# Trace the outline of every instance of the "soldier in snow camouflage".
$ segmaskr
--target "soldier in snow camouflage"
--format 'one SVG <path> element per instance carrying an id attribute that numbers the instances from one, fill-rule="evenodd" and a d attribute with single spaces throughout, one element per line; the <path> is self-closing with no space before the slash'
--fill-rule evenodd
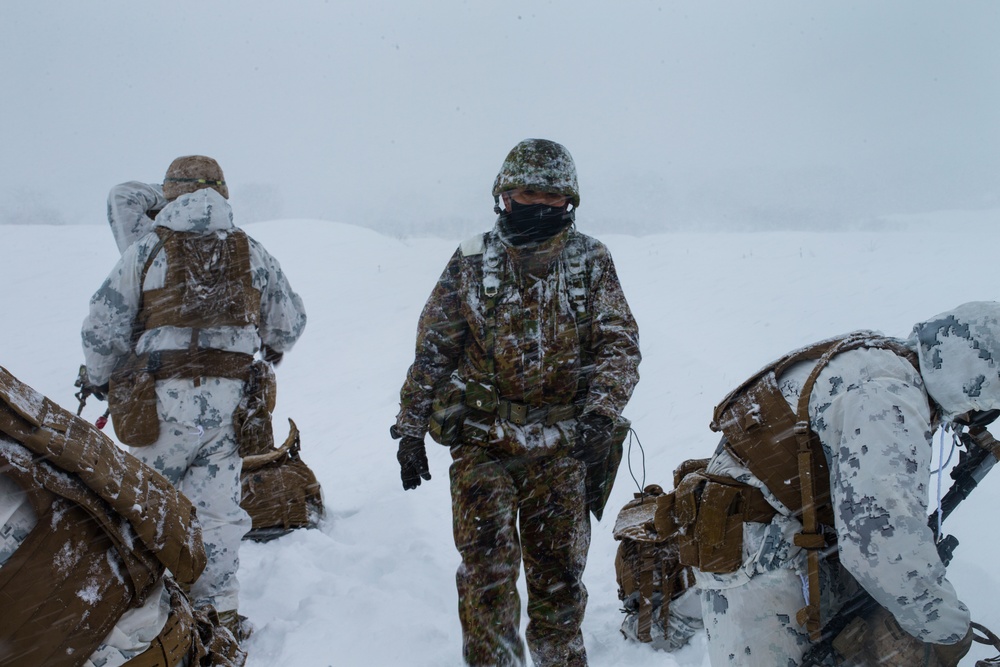
<path id="1" fill-rule="evenodd" d="M 524 647 L 518 634 L 520 605 L 515 584 L 523 558 L 529 596 L 527 643 L 536 666 L 585 666 L 586 654 L 580 629 L 588 596 L 582 580 L 591 535 L 586 498 L 586 462 L 607 460 L 606 435 L 618 419 L 638 380 L 638 332 L 607 250 L 601 243 L 576 231 L 572 223 L 579 196 L 573 160 L 563 146 L 546 140 L 525 140 L 510 152 L 493 187 L 499 216 L 495 229 L 464 243 L 452 257 L 425 306 L 419 324 L 415 358 L 401 391 L 401 408 L 391 434 L 400 440 L 398 457 L 405 490 L 430 479 L 423 439 L 438 410 L 460 412 L 451 440 L 446 429 L 431 434 L 451 447 L 453 462 L 450 472 L 455 543 L 463 559 L 457 575 L 465 663 L 472 665 L 525 665 Z"/>
<path id="2" fill-rule="evenodd" d="M 864 347 L 837 354 L 819 373 L 808 402 L 809 419 L 828 464 L 834 524 L 823 528 L 836 544 L 836 559 L 824 558 L 820 563 L 821 618 L 826 621 L 861 586 L 885 609 L 885 617 L 925 646 L 917 650 L 929 656 L 929 665 L 957 665 L 971 642 L 970 614 L 947 578 L 928 524 L 928 491 L 933 435 L 939 423 L 958 421 L 971 412 L 1000 409 L 1000 303 L 975 301 L 916 325 L 910 338 L 897 343 L 916 354 L 919 368 L 893 350 Z M 715 452 L 707 472 L 760 488 L 777 513 L 769 523 L 744 523 L 742 565 L 733 573 L 697 572 L 712 665 L 796 666 L 811 643 L 810 634 L 796 622 L 796 612 L 806 604 L 806 555 L 794 541 L 803 524 L 724 444 Z M 778 379 L 780 391 L 794 411 L 815 360 L 793 364 Z M 871 652 L 850 658 L 862 664 L 874 664 Z"/>
<path id="3" fill-rule="evenodd" d="M 176 159 L 168 170 L 163 189 L 147 185 L 126 193 L 127 183 L 109 198 L 109 212 L 116 206 L 136 211 L 134 224 L 123 221 L 111 227 L 124 254 L 91 300 L 89 314 L 83 325 L 82 336 L 89 380 L 95 387 L 107 382 L 113 370 L 133 351 L 141 357 L 174 359 L 175 369 L 166 362 L 156 374 L 156 399 L 159 421 L 159 438 L 149 447 L 132 448 L 132 453 L 164 475 L 194 501 L 203 527 L 209 565 L 190 591 L 195 604 L 212 604 L 222 613 L 234 616 L 238 601 L 238 547 L 250 524 L 248 515 L 240 507 L 240 459 L 232 418 L 246 388 L 240 374 L 213 373 L 211 360 L 224 357 L 247 369 L 258 349 L 278 356 L 291 348 L 302 333 L 307 319 L 300 297 L 293 291 L 278 263 L 261 245 L 234 226 L 222 172 L 214 160 L 197 155 Z M 153 229 L 133 242 L 132 236 L 153 222 L 139 209 L 157 211 Z M 214 259 L 200 268 L 188 258 L 227 258 L 220 263 Z M 205 360 L 200 377 L 196 375 L 194 353 Z M 232 297 L 232 303 L 220 303 L 216 296 Z M 133 325 L 139 325 L 140 336 L 133 341 Z"/>

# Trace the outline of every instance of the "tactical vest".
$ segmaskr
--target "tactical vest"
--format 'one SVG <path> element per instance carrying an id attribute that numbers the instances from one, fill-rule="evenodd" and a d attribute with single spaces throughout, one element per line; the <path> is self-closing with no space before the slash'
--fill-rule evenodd
<path id="1" fill-rule="evenodd" d="M 0 468 L 24 489 L 39 520 L 33 530 L 0 570 L 0 664 L 11 667 L 74 667 L 87 659 L 126 610 L 141 605 L 167 568 L 179 582 L 192 583 L 205 567 L 206 557 L 193 505 L 164 478 L 120 450 L 95 427 L 42 396 L 0 367 L 0 430 L 19 444 L 4 442 L 0 448 Z"/>
<path id="2" fill-rule="evenodd" d="M 144 330 L 167 326 L 192 329 L 195 333 L 199 329 L 227 326 L 239 327 L 258 324 L 261 294 L 253 287 L 248 238 L 240 229 L 229 230 L 226 234 L 183 232 L 157 226 L 155 231 L 160 241 L 150 255 L 150 260 L 154 259 L 161 245 L 167 259 L 164 287 L 144 292 L 142 309 L 138 318 Z"/>
<path id="3" fill-rule="evenodd" d="M 711 429 L 723 432 L 725 449 L 764 483 L 768 490 L 801 521 L 803 529 L 794 539 L 795 544 L 807 550 L 810 604 L 799 613 L 799 623 L 806 626 L 815 639 L 820 631 L 819 604 L 819 552 L 828 546 L 820 525 L 833 526 L 834 520 L 830 497 L 829 469 L 819 438 L 810 425 L 809 402 L 813 387 L 820 373 L 837 354 L 861 348 L 888 350 L 906 359 L 920 372 L 916 355 L 896 340 L 871 332 L 859 331 L 846 336 L 828 340 L 794 351 L 765 367 L 728 395 L 715 409 Z M 778 387 L 778 378 L 796 363 L 818 359 L 803 387 L 798 402 L 797 409 L 794 413 Z"/>
<path id="4" fill-rule="evenodd" d="M 495 386 L 495 370 L 496 307 L 502 285 L 513 278 L 506 275 L 507 259 L 505 246 L 495 232 L 475 236 L 460 245 L 462 257 L 481 257 L 482 275 L 480 296 L 484 305 L 486 370 L 489 380 L 486 384 L 462 379 L 458 382 L 447 382 L 436 395 L 429 426 L 430 435 L 439 443 L 449 445 L 458 441 L 466 413 L 470 412 L 504 419 L 516 424 L 539 423 L 549 425 L 578 416 L 578 405 L 584 401 L 589 382 L 589 374 L 583 371 L 593 368 L 590 346 L 592 318 L 589 307 L 588 269 L 583 238 L 570 229 L 562 250 L 557 259 L 566 277 L 567 295 L 572 305 L 580 340 L 581 373 L 574 402 L 562 405 L 534 405 L 529 401 L 523 403 L 509 400 L 499 395 Z M 469 428 L 462 433 L 463 437 L 474 441 L 486 436 L 478 429 Z"/>

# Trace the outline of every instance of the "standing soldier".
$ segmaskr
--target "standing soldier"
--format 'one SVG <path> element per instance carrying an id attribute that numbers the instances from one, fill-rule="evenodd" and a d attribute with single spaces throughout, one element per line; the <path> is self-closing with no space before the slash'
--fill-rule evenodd
<path id="1" fill-rule="evenodd" d="M 524 648 L 518 633 L 520 604 L 515 586 L 523 556 L 529 598 L 527 644 L 536 666 L 578 667 L 587 663 L 581 630 L 587 595 L 582 579 L 590 540 L 588 505 L 599 519 L 620 454 L 623 421 L 620 416 L 638 380 L 638 332 L 607 248 L 596 240 L 577 232 L 573 223 L 580 200 L 574 161 L 564 146 L 548 140 L 528 139 L 515 146 L 505 160 L 492 188 L 499 218 L 494 229 L 464 242 L 450 260 L 421 314 L 414 360 L 401 391 L 401 408 L 390 434 L 399 441 L 398 456 L 404 490 L 431 479 L 423 439 L 428 430 L 437 442 L 452 447 L 451 488 L 455 542 L 462 558 L 457 578 L 465 660 L 469 665 L 525 665 Z"/>
<path id="2" fill-rule="evenodd" d="M 712 427 L 724 436 L 705 470 L 685 476 L 673 494 L 683 561 L 696 568 L 712 667 L 800 665 L 806 652 L 827 633 L 826 624 L 847 599 L 863 588 L 879 608 L 858 620 L 834 640 L 833 647 L 852 665 L 921 665 L 955 667 L 971 646 L 970 611 L 959 599 L 936 547 L 936 531 L 928 525 L 928 485 L 932 456 L 932 436 L 940 424 L 968 424 L 977 413 L 1000 409 L 1000 303 L 975 301 L 916 325 L 906 341 L 862 331 L 797 350 L 768 366 L 730 394 L 716 409 Z"/>
<path id="3" fill-rule="evenodd" d="M 238 637 L 247 630 L 238 614 L 238 547 L 251 523 L 240 505 L 240 457 L 232 418 L 246 389 L 256 351 L 274 359 L 290 349 L 302 333 L 307 319 L 300 298 L 291 288 L 277 261 L 258 243 L 233 224 L 226 183 L 217 161 L 200 155 L 176 158 L 167 171 L 162 192 L 166 205 L 157 213 L 153 229 L 133 243 L 116 233 L 119 246 L 127 244 L 120 260 L 92 299 L 82 333 L 89 382 L 98 387 L 110 381 L 108 399 L 116 434 L 133 454 L 156 469 L 194 501 L 203 529 L 208 561 L 205 571 L 190 590 L 195 605 L 213 605 Z"/>

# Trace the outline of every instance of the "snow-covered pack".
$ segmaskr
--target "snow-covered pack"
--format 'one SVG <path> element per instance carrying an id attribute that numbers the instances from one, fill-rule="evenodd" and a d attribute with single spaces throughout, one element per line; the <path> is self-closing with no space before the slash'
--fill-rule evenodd
<path id="1" fill-rule="evenodd" d="M 168 568 L 179 582 L 192 583 L 205 567 L 206 557 L 193 506 L 167 480 L 120 449 L 94 426 L 55 404 L 0 368 L 0 429 L 9 439 L 0 443 L 0 469 L 24 489 L 39 521 L 0 570 L 0 664 L 16 667 L 32 665 L 75 666 L 91 654 L 127 609 L 142 603 Z"/>
<path id="2" fill-rule="evenodd" d="M 678 649 L 678 638 L 670 626 L 670 604 L 694 585 L 693 574 L 680 563 L 676 526 L 670 518 L 674 494 L 664 492 L 659 485 L 648 485 L 620 510 L 612 533 L 619 542 L 615 563 L 618 594 L 625 617 L 621 630 L 626 638 L 666 650 Z"/>

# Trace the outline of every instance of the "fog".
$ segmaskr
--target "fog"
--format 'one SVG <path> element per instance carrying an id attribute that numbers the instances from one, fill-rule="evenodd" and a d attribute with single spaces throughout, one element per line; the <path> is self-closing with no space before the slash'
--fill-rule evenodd
<path id="1" fill-rule="evenodd" d="M 1000 208 L 1000 47 L 1000 3 L 990 0 L 950 3 L 928 0 L 808 2 L 801 0 L 682 2 L 515 1 L 499 3 L 454 0 L 289 2 L 160 0 L 40 1 L 0 4 L 0 223 L 100 223 L 109 186 L 132 178 L 158 183 L 171 159 L 182 154 L 205 153 L 221 161 L 239 220 L 313 218 L 358 224 L 396 235 L 472 233 L 492 221 L 491 183 L 507 151 L 523 137 L 545 137 L 564 143 L 576 158 L 582 194 L 579 222 L 589 230 L 639 234 L 677 229 L 797 229 L 877 226 L 891 214 Z"/>

